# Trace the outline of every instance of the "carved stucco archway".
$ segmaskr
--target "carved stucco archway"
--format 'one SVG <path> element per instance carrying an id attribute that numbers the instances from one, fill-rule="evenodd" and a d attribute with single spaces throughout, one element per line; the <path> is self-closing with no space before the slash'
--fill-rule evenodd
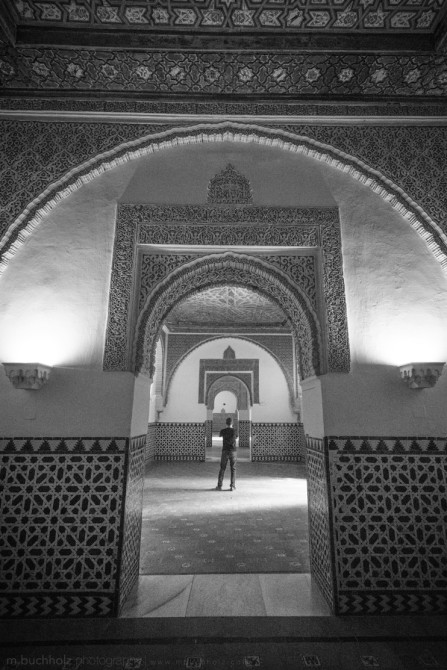
<path id="1" fill-rule="evenodd" d="M 132 361 L 132 369 L 153 375 L 155 347 L 161 325 L 172 308 L 179 302 L 190 295 L 205 288 L 229 283 L 247 287 L 268 297 L 281 307 L 289 321 L 297 349 L 297 363 L 301 379 L 324 373 L 326 369 L 326 357 L 323 348 L 320 325 L 317 316 L 310 305 L 306 296 L 300 292 L 299 286 L 291 284 L 286 275 L 256 258 L 233 252 L 211 254 L 194 261 L 171 273 L 147 298 L 136 325 Z"/>
<path id="2" fill-rule="evenodd" d="M 348 174 L 377 193 L 405 218 L 420 236 L 447 273 L 447 236 L 430 216 L 396 184 L 362 160 L 325 143 L 287 131 L 250 124 L 226 121 L 219 123 L 207 123 L 186 127 L 174 128 L 121 144 L 113 149 L 103 153 L 71 170 L 34 199 L 16 220 L 9 227 L 0 243 L 0 275 L 26 239 L 59 202 L 87 183 L 109 170 L 149 154 L 186 144 L 193 144 L 209 142 L 231 142 L 252 143 L 279 148 L 294 153 L 299 153 L 324 162 Z"/>
<path id="3" fill-rule="evenodd" d="M 218 394 L 223 391 L 228 391 L 232 393 L 236 396 L 237 404 L 237 409 L 248 409 L 248 404 L 252 405 L 250 391 L 244 381 L 240 379 L 237 375 L 225 373 L 211 384 L 205 399 L 205 404 L 208 410 L 213 410 L 215 399 Z M 245 390 L 243 395 L 241 391 L 242 387 Z"/>
<path id="4" fill-rule="evenodd" d="M 184 360 L 194 351 L 205 344 L 214 341 L 225 339 L 229 337 L 245 341 L 251 343 L 260 348 L 272 357 L 281 370 L 285 378 L 288 387 L 291 405 L 295 408 L 295 399 L 293 375 L 292 371 L 287 371 L 283 363 L 268 346 L 246 335 L 234 334 L 230 335 L 212 335 L 195 344 L 189 349 L 183 353 L 172 368 L 166 381 L 166 389 L 164 395 L 164 404 L 168 402 L 171 383 L 176 372 Z"/>

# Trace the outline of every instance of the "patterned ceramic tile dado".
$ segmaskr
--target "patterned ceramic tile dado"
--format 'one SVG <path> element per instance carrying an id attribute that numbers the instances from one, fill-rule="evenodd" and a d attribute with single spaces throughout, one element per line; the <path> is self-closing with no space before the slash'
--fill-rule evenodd
<path id="1" fill-rule="evenodd" d="M 331 533 L 330 508 L 328 488 L 328 479 L 327 456 L 324 449 L 324 440 L 311 437 L 306 437 L 307 449 L 306 458 L 308 477 L 309 523 L 309 534 L 311 572 L 332 610 L 336 605 L 336 594 L 334 586 L 334 577 L 333 554 Z"/>
<path id="2" fill-rule="evenodd" d="M 260 423 L 252 423 L 252 461 L 302 461 L 305 457 L 305 437 L 302 423 Z"/>
<path id="3" fill-rule="evenodd" d="M 280 0 L 273 4 L 270 0 L 246 0 L 242 5 L 236 0 L 204 0 L 198 5 L 190 0 L 172 0 L 168 3 L 158 4 L 147 4 L 133 0 L 85 0 L 81 2 L 74 0 L 68 4 L 63 0 L 14 0 L 13 5 L 17 20 L 22 24 L 70 25 L 74 27 L 94 25 L 147 29 L 199 29 L 203 31 L 214 29 L 262 31 L 319 31 L 323 30 L 348 31 L 373 31 L 390 29 L 396 32 L 416 31 L 423 32 L 432 30 L 440 15 L 441 2 L 435 3 L 430 0 L 407 0 L 396 4 L 396 0 L 383 0 L 379 7 L 369 0 L 328 0 L 322 3 L 317 0 L 302 2 Z"/>
<path id="4" fill-rule="evenodd" d="M 117 449 L 117 444 L 124 445 L 127 441 L 108 438 L 77 440 L 75 449 L 70 438 L 57 440 L 59 450 L 50 451 L 47 444 L 50 440 L 31 438 L 26 441 L 26 450 L 16 451 L 12 450 L 13 440 L 3 440 L 4 449 L 1 455 L 1 540 L 3 565 L 0 588 L 5 596 L 2 600 L 5 615 L 13 608 L 16 616 L 50 613 L 103 615 L 115 597 L 121 522 L 121 500 L 125 466 L 125 452 Z"/>
<path id="5" fill-rule="evenodd" d="M 325 437 L 325 450 L 319 443 L 321 456 L 328 461 L 327 483 L 330 498 L 329 515 L 333 530 L 334 564 L 338 596 L 336 606 L 338 613 L 373 613 L 399 611 L 445 611 L 447 604 L 447 540 L 445 532 L 447 476 L 446 438 L 432 437 L 354 437 Z M 308 445 L 309 466 L 316 452 Z M 311 544 L 314 530 L 311 511 Z M 312 475 L 310 485 L 312 501 Z M 323 474 L 319 480 L 324 484 Z"/>
<path id="6" fill-rule="evenodd" d="M 154 425 L 155 441 L 154 459 L 157 461 L 205 461 L 205 428 L 204 423 L 159 423 Z"/>
<path id="7" fill-rule="evenodd" d="M 138 577 L 139 558 L 141 535 L 141 527 L 142 505 L 146 441 L 146 435 L 131 438 L 126 469 L 127 467 L 127 475 L 124 510 L 123 539 L 120 570 L 119 595 L 119 607 L 121 608 Z"/>

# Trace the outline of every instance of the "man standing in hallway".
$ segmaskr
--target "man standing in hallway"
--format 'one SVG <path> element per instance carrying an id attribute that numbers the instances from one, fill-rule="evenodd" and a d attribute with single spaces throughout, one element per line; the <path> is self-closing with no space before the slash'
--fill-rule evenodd
<path id="1" fill-rule="evenodd" d="M 232 427 L 232 420 L 230 416 L 226 420 L 226 428 L 222 429 L 219 434 L 223 439 L 222 453 L 221 457 L 220 468 L 218 476 L 218 482 L 216 490 L 222 490 L 223 479 L 228 460 L 230 461 L 231 478 L 230 483 L 230 490 L 235 490 L 236 448 L 236 437 L 234 429 Z"/>

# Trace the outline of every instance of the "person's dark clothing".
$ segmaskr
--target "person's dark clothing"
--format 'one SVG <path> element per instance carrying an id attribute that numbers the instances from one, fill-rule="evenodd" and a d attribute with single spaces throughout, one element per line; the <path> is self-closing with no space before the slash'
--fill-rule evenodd
<path id="1" fill-rule="evenodd" d="M 235 444 L 235 433 L 234 429 L 230 427 L 226 427 L 220 431 L 219 435 L 223 438 L 223 449 L 236 449 Z"/>
<path id="2" fill-rule="evenodd" d="M 218 478 L 218 488 L 222 486 L 224 475 L 228 460 L 230 461 L 230 465 L 231 477 L 230 486 L 235 487 L 236 452 L 235 433 L 234 429 L 230 427 L 226 427 L 220 431 L 220 435 L 223 439 L 222 453 Z"/>

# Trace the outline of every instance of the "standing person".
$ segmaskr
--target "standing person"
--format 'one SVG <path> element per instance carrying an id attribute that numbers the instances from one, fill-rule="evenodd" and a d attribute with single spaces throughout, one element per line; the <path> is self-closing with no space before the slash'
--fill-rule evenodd
<path id="1" fill-rule="evenodd" d="M 232 420 L 230 416 L 226 420 L 226 428 L 222 429 L 219 434 L 223 439 L 222 451 L 219 474 L 218 475 L 218 482 L 216 490 L 222 490 L 223 479 L 228 460 L 230 460 L 231 479 L 230 486 L 230 490 L 236 490 L 235 481 L 236 457 L 236 437 L 234 429 L 232 427 Z"/>

